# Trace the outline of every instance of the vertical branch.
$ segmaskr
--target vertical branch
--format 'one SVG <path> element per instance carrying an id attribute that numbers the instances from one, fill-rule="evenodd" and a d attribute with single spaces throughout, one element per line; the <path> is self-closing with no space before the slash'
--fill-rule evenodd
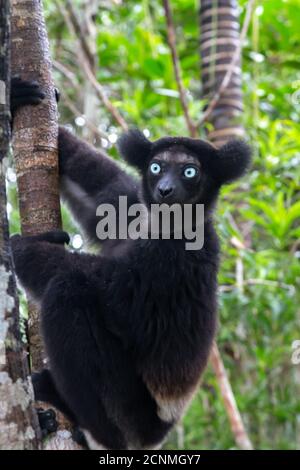
<path id="1" fill-rule="evenodd" d="M 83 43 L 84 34 L 77 19 L 77 16 L 71 1 L 65 0 L 68 8 L 67 10 L 62 3 L 57 0 L 54 0 L 58 10 L 62 15 L 69 30 L 76 38 L 82 54 L 80 64 L 84 72 L 87 79 L 93 87 L 98 98 L 107 110 L 112 116 L 115 121 L 124 131 L 128 130 L 128 126 L 125 120 L 120 113 L 107 96 L 103 86 L 99 83 L 91 66 L 90 60 L 93 55 L 89 48 L 89 45 L 85 39 Z M 86 55 L 86 49 L 90 51 Z"/>
<path id="2" fill-rule="evenodd" d="M 179 59 L 176 46 L 176 40 L 175 29 L 172 14 L 171 8 L 169 0 L 163 0 L 163 4 L 166 18 L 167 26 L 167 32 L 168 42 L 172 57 L 173 66 L 181 104 L 185 119 L 187 127 L 191 136 L 192 137 L 196 137 L 197 133 L 196 125 L 193 122 L 190 116 L 186 97 L 187 95 L 186 91 L 183 86 L 182 77 Z"/>
<path id="3" fill-rule="evenodd" d="M 70 21 L 79 40 L 82 52 L 92 69 L 93 69 L 95 64 L 94 55 L 91 49 L 87 36 L 82 27 L 79 21 L 72 2 L 70 0 L 66 0 L 66 6 L 68 10 Z"/>
<path id="4" fill-rule="evenodd" d="M 20 329 L 19 307 L 15 281 L 12 270 L 12 263 L 9 244 L 8 222 L 6 211 L 6 197 L 5 174 L 8 161 L 10 138 L 10 107 L 9 100 L 10 92 L 9 88 L 10 82 L 10 0 L 0 0 L 0 450 L 15 449 L 15 450 L 36 449 L 38 444 L 36 435 L 39 435 L 39 427 L 35 411 L 32 406 L 33 395 L 31 382 L 29 377 L 27 356 L 21 340 Z"/>
<path id="5" fill-rule="evenodd" d="M 14 73 L 26 79 L 37 80 L 42 87 L 46 94 L 46 98 L 40 106 L 36 107 L 31 106 L 20 109 L 16 114 L 14 123 L 13 146 L 18 188 L 22 233 L 26 235 L 35 234 L 61 227 L 61 220 L 58 184 L 58 163 L 57 140 L 58 133 L 57 110 L 54 88 L 51 75 L 51 65 L 47 35 L 40 0 L 12 0 L 13 9 L 12 22 L 12 68 Z M 29 342 L 33 368 L 37 370 L 42 368 L 44 356 L 39 326 L 39 316 L 36 308 L 31 307 L 29 322 Z"/>

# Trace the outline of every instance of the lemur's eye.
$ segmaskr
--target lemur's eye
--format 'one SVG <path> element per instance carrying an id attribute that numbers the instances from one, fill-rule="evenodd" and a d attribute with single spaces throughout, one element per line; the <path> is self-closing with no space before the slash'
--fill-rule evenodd
<path id="1" fill-rule="evenodd" d="M 154 174 L 156 175 L 160 173 L 161 169 L 161 166 L 157 163 L 152 163 L 150 167 L 150 171 Z"/>
<path id="2" fill-rule="evenodd" d="M 197 169 L 193 167 L 186 167 L 184 171 L 184 176 L 187 178 L 193 178 L 195 177 L 197 173 Z"/>

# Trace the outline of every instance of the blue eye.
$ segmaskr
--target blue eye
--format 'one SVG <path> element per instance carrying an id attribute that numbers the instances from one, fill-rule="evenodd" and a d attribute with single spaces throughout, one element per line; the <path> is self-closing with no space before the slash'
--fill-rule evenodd
<path id="1" fill-rule="evenodd" d="M 189 167 L 185 168 L 184 172 L 184 176 L 187 178 L 194 178 L 196 176 L 197 172 L 197 170 L 193 167 Z"/>
<path id="2" fill-rule="evenodd" d="M 151 172 L 156 175 L 160 173 L 161 169 L 161 166 L 157 163 L 152 163 L 150 167 Z"/>

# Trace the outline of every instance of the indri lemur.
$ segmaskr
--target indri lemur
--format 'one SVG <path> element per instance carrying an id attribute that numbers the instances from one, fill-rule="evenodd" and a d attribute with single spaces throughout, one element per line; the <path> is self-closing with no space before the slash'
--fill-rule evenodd
<path id="1" fill-rule="evenodd" d="M 61 193 L 85 232 L 95 242 L 99 242 L 96 236 L 96 207 L 102 203 L 112 203 L 117 207 L 120 194 L 128 196 L 128 205 L 142 201 L 148 208 L 151 203 L 205 203 L 204 247 L 199 251 L 186 251 L 185 240 L 171 239 L 123 241 L 121 250 L 117 242 L 104 241 L 101 255 L 70 252 L 62 246 L 70 240 L 68 234 L 60 231 L 27 237 L 15 236 L 11 238 L 16 273 L 23 286 L 41 306 L 42 331 L 51 368 L 34 376 L 36 398 L 49 402 L 62 411 L 83 430 L 90 448 L 126 449 L 153 448 L 160 445 L 169 430 L 180 417 L 195 391 L 208 358 L 216 327 L 216 300 L 218 260 L 218 240 L 213 226 L 212 213 L 221 186 L 241 176 L 250 164 L 250 148 L 242 141 L 232 141 L 218 150 L 206 141 L 180 137 L 166 137 L 150 143 L 140 131 L 129 131 L 119 141 L 119 149 L 122 157 L 141 172 L 141 181 L 136 180 L 121 170 L 117 164 L 101 152 L 80 140 L 64 128 L 59 128 L 59 164 Z M 12 85 L 12 113 L 21 105 L 37 104 L 45 97 L 37 84 L 16 79 Z"/>

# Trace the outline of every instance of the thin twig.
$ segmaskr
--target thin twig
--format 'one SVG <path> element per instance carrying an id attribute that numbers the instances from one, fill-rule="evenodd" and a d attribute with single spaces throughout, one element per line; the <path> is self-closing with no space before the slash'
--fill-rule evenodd
<path id="1" fill-rule="evenodd" d="M 215 342 L 212 348 L 210 359 L 219 384 L 220 390 L 224 403 L 236 441 L 239 447 L 244 450 L 252 450 L 253 448 L 252 444 L 245 430 L 241 416 L 237 406 L 235 398 L 221 357 L 218 349 Z"/>
<path id="2" fill-rule="evenodd" d="M 240 284 L 224 285 L 220 285 L 219 287 L 219 291 L 222 292 L 229 292 L 238 289 L 242 286 L 249 286 L 262 285 L 270 287 L 276 287 L 287 290 L 292 294 L 295 292 L 295 286 L 291 284 L 284 283 L 280 281 L 276 281 L 263 279 L 246 279 Z"/>
<path id="3" fill-rule="evenodd" d="M 242 47 L 247 33 L 251 18 L 253 8 L 256 0 L 249 0 L 248 3 L 243 25 L 237 45 L 226 73 L 221 83 L 219 88 L 211 100 L 209 105 L 198 123 L 198 127 L 205 122 L 208 118 L 218 103 L 222 95 L 228 86 L 230 82 L 236 63 L 239 59 Z"/>
<path id="4" fill-rule="evenodd" d="M 102 85 L 98 81 L 90 67 L 87 61 L 83 60 L 82 64 L 87 78 L 93 86 L 98 97 L 102 102 L 103 104 L 123 130 L 126 131 L 128 130 L 128 126 L 126 122 L 119 112 L 114 106 L 109 99 L 106 94 Z"/>
<path id="5" fill-rule="evenodd" d="M 163 5 L 164 7 L 167 25 L 167 32 L 168 42 L 170 49 L 172 57 L 173 66 L 180 99 L 186 123 L 191 137 L 196 137 L 197 132 L 196 125 L 193 121 L 189 113 L 188 105 L 186 95 L 187 97 L 186 91 L 183 85 L 182 76 L 179 59 L 176 46 L 176 40 L 175 29 L 173 19 L 172 12 L 169 0 L 163 0 Z"/>
<path id="6" fill-rule="evenodd" d="M 81 50 L 82 54 L 80 65 L 83 69 L 87 78 L 90 82 L 94 88 L 98 98 L 113 117 L 120 127 L 124 130 L 128 130 L 128 126 L 126 122 L 117 109 L 111 102 L 107 96 L 102 85 L 99 82 L 95 76 L 90 64 L 89 56 L 86 55 L 86 48 L 90 48 L 86 42 L 85 43 L 84 47 L 81 41 L 81 36 L 78 37 L 76 27 L 73 23 L 73 21 L 75 14 L 71 15 L 70 14 L 61 3 L 56 0 L 54 1 L 58 9 L 61 13 L 71 33 L 73 33 L 77 39 Z"/>
<path id="7" fill-rule="evenodd" d="M 79 38 L 79 41 L 83 52 L 88 61 L 90 66 L 93 68 L 94 66 L 94 56 L 86 39 L 86 36 L 79 21 L 78 20 L 77 15 L 70 0 L 66 0 L 66 4 L 71 23 L 72 23 L 76 37 Z"/>
<path id="8" fill-rule="evenodd" d="M 72 71 L 59 62 L 53 59 L 53 65 L 72 85 L 76 91 L 80 92 L 80 87 Z M 80 111 L 74 103 L 68 98 L 67 94 L 63 94 L 62 100 L 65 105 L 76 117 L 80 117 L 84 115 L 84 113 Z M 108 139 L 108 135 L 103 131 L 99 129 L 85 116 L 84 116 L 86 123 L 87 127 L 95 134 L 102 138 Z"/>
<path id="9" fill-rule="evenodd" d="M 60 62 L 54 59 L 53 58 L 52 63 L 53 67 L 63 75 L 72 85 L 75 89 L 75 90 L 79 91 L 80 90 L 80 86 L 76 76 L 75 73 L 63 64 Z"/>
<path id="10" fill-rule="evenodd" d="M 79 110 L 70 98 L 66 95 L 64 95 L 63 98 L 63 102 L 68 109 L 72 112 L 74 116 L 79 117 L 84 117 L 87 127 L 89 128 L 92 133 L 97 134 L 100 138 L 104 138 L 108 140 L 109 140 L 108 136 L 109 135 L 99 129 L 85 116 L 84 115 L 84 113 Z"/>

